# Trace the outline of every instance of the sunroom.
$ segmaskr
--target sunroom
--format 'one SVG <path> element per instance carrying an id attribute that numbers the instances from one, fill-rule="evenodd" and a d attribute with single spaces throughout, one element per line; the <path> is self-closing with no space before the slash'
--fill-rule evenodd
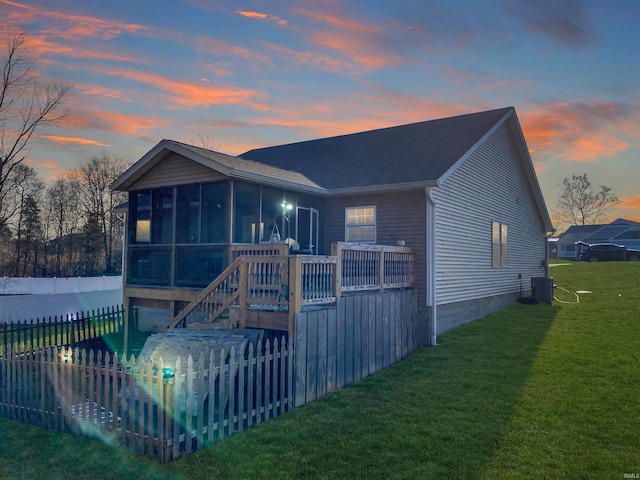
<path id="1" fill-rule="evenodd" d="M 245 244 L 286 245 L 293 253 L 319 254 L 324 252 L 319 230 L 323 201 L 321 197 L 285 189 L 233 180 L 218 181 L 130 191 L 129 201 L 126 285 L 185 288 L 204 288 L 228 266 L 232 255 L 232 246 Z"/>

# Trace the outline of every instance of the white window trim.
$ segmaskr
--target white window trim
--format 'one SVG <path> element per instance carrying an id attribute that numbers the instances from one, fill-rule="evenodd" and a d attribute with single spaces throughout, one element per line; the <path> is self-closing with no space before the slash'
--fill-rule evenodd
<path id="1" fill-rule="evenodd" d="M 345 242 L 354 243 L 360 243 L 375 244 L 377 240 L 377 209 L 375 205 L 367 205 L 363 206 L 355 206 L 345 207 L 345 215 L 344 219 L 345 229 L 344 234 Z M 348 210 L 359 209 L 366 209 L 371 207 L 373 210 L 373 223 L 351 224 L 347 224 L 347 214 Z M 372 241 L 364 241 L 356 242 L 347 240 L 349 237 L 348 232 L 349 228 L 358 227 L 364 227 L 367 226 L 372 226 L 374 231 L 374 237 Z"/>

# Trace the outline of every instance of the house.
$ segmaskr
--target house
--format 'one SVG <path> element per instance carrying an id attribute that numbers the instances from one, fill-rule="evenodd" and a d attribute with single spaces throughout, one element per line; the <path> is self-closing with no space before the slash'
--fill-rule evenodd
<path id="1" fill-rule="evenodd" d="M 560 235 L 558 243 L 559 249 L 559 258 L 572 259 L 579 259 L 582 252 L 588 245 L 599 243 L 612 243 L 625 246 L 628 248 L 640 249 L 640 222 L 619 218 L 608 224 L 582 225 L 574 225 L 568 228 L 567 231 Z"/>
<path id="2" fill-rule="evenodd" d="M 547 234 L 553 229 L 514 107 L 252 150 L 236 157 L 170 140 L 162 140 L 113 183 L 112 189 L 129 192 L 129 206 L 124 300 L 127 307 L 162 308 L 169 320 L 233 261 L 233 249 L 246 244 L 267 245 L 273 240 L 293 239 L 301 252 L 330 256 L 333 245 L 342 242 L 370 245 L 404 245 L 415 253 L 415 284 L 419 340 L 422 345 L 435 344 L 436 335 L 462 323 L 499 310 L 531 291 L 531 278 L 547 275 Z"/>
<path id="3" fill-rule="evenodd" d="M 595 231 L 581 240 L 586 244 L 604 243 L 612 243 L 625 246 L 628 248 L 640 249 L 640 222 L 619 218 Z"/>
<path id="4" fill-rule="evenodd" d="M 604 226 L 604 224 L 595 224 L 593 225 L 572 225 L 563 233 L 559 235 L 557 244 L 558 248 L 558 258 L 574 260 L 578 259 L 584 248 L 584 243 L 580 243 L 584 239 Z"/>

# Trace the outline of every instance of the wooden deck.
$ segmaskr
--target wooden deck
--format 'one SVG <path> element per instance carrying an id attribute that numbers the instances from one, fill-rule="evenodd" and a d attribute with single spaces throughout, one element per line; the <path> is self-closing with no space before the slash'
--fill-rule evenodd
<path id="1" fill-rule="evenodd" d="M 222 316 L 236 316 L 240 328 L 250 327 L 285 330 L 293 335 L 295 328 L 295 315 L 307 306 L 334 305 L 343 294 L 349 292 L 380 291 L 407 288 L 412 288 L 415 283 L 414 250 L 408 247 L 363 244 L 337 243 L 332 246 L 332 256 L 302 255 L 285 255 L 280 245 L 249 245 L 237 246 L 232 255 L 233 260 L 227 269 L 189 303 L 185 309 L 172 318 L 169 328 L 187 325 L 192 322 L 215 322 Z"/>

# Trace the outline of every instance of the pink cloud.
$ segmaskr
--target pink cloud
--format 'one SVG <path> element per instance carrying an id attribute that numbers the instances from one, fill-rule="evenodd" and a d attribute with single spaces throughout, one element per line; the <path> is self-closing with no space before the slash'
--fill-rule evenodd
<path id="1" fill-rule="evenodd" d="M 272 62 L 270 58 L 263 53 L 243 47 L 240 47 L 212 37 L 198 37 L 195 41 L 195 47 L 198 51 L 214 55 L 220 57 L 235 57 L 247 60 L 255 61 L 267 64 L 271 64 Z"/>
<path id="2" fill-rule="evenodd" d="M 276 23 L 280 25 L 284 25 L 288 24 L 288 21 L 279 17 L 275 15 L 262 13 L 253 11 L 245 11 L 240 10 L 236 11 L 237 14 L 245 17 L 276 22 Z"/>
<path id="3" fill-rule="evenodd" d="M 168 101 L 172 102 L 174 106 L 189 107 L 198 107 L 216 104 L 240 104 L 260 109 L 265 107 L 256 101 L 264 94 L 258 90 L 229 87 L 221 87 L 198 83 L 184 82 L 141 71 L 129 69 L 98 69 L 105 74 L 125 78 L 148 85 L 168 93 L 169 95 Z"/>
<path id="4" fill-rule="evenodd" d="M 104 147 L 109 147 L 110 145 L 94 140 L 84 138 L 76 137 L 71 137 L 51 135 L 42 135 L 39 137 L 46 139 L 55 143 L 66 144 L 87 145 L 91 146 Z"/>
<path id="5" fill-rule="evenodd" d="M 50 22 L 44 32 L 48 36 L 67 38 L 99 38 L 107 41 L 124 33 L 137 34 L 149 30 L 149 28 L 139 24 L 127 23 L 88 16 L 71 14 L 58 11 L 43 9 L 7 0 L 0 0 L 0 4 L 13 8 L 3 13 L 5 16 L 4 20 L 13 23 L 22 24 L 35 22 L 40 19 L 47 19 L 56 20 L 55 24 Z"/>
<path id="6" fill-rule="evenodd" d="M 120 61 L 146 63 L 145 59 L 135 59 L 131 57 L 122 55 L 118 53 L 100 52 L 90 48 L 83 48 L 79 43 L 73 46 L 69 46 L 58 43 L 47 41 L 43 35 L 36 37 L 28 37 L 26 44 L 30 55 L 39 57 L 48 54 L 58 55 L 76 58 L 82 58 L 99 60 Z"/>
<path id="7" fill-rule="evenodd" d="M 557 156 L 573 162 L 595 162 L 612 157 L 632 146 L 631 139 L 636 131 L 629 119 L 634 113 L 628 106 L 609 102 L 584 103 L 569 101 L 542 105 L 537 110 L 520 112 L 524 132 L 530 151 L 537 156 Z"/>
<path id="8" fill-rule="evenodd" d="M 344 60 L 336 58 L 332 56 L 316 53 L 308 51 L 298 50 L 266 42 L 262 42 L 263 45 L 283 56 L 296 65 L 310 65 L 316 68 L 331 71 L 342 71 L 351 69 L 351 64 Z"/>
<path id="9" fill-rule="evenodd" d="M 380 31 L 380 27 L 376 25 L 356 21 L 347 19 L 347 15 L 343 12 L 339 15 L 333 15 L 310 10 L 302 8 L 294 8 L 293 10 L 297 13 L 310 17 L 318 23 L 322 25 L 336 28 L 340 30 L 345 30 L 360 33 L 372 33 Z"/>
<path id="10" fill-rule="evenodd" d="M 143 130 L 147 130 L 166 127 L 170 122 L 166 119 L 134 115 L 103 109 L 88 110 L 81 102 L 71 108 L 71 114 L 59 121 L 59 126 L 66 129 L 91 129 L 122 133 L 128 135 L 139 135 Z"/>

